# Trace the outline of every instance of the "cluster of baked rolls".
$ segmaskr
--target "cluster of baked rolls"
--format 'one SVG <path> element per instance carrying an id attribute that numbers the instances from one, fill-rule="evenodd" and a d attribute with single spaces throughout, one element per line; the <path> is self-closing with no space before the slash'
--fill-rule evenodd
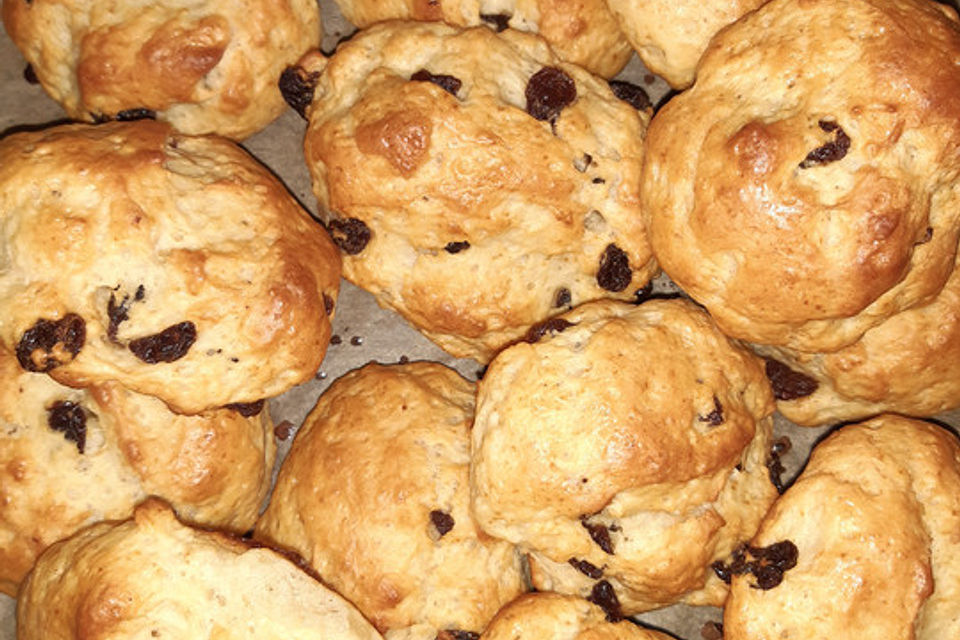
<path id="1" fill-rule="evenodd" d="M 451 640 L 531 636 L 665 638 L 627 619 L 675 603 L 724 607 L 723 637 L 735 640 L 812 637 L 940 640 L 960 636 L 960 441 L 949 429 L 923 419 L 960 406 L 960 23 L 955 10 L 932 0 L 789 0 L 682 3 L 414 0 L 337 2 L 359 31 L 328 55 L 319 51 L 320 15 L 313 2 L 163 2 L 149 5 L 7 0 L 3 21 L 45 90 L 81 123 L 6 136 L 0 152 L 0 590 L 18 595 L 19 637 L 323 637 Z M 368 364 L 331 383 L 304 422 L 269 491 L 276 450 L 265 402 L 314 376 L 330 337 L 341 273 L 450 353 L 488 366 L 477 384 L 438 363 Z M 227 138 L 244 138 L 276 118 L 283 99 L 305 119 L 304 154 L 322 223 L 312 219 L 272 174 Z M 774 411 L 803 426 L 853 421 L 819 443 L 800 476 L 785 491 Z M 641 87 L 615 78 L 633 51 L 678 92 L 657 110 Z M 660 269 L 680 290 L 652 292 Z"/>

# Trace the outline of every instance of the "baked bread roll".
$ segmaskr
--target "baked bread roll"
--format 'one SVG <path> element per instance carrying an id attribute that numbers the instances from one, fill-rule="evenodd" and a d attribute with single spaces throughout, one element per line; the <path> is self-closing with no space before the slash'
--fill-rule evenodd
<path id="1" fill-rule="evenodd" d="M 328 62 L 318 55 L 305 57 L 295 72 L 306 92 L 287 92 L 292 103 L 304 104 L 309 121 L 304 148 L 322 214 L 344 253 L 344 277 L 374 294 L 381 305 L 396 311 L 452 355 L 488 361 L 499 348 L 521 337 L 530 326 L 575 304 L 603 297 L 632 298 L 652 277 L 656 269 L 646 238 L 637 194 L 647 114 L 615 96 L 606 82 L 558 59 L 540 37 L 510 30 L 497 34 L 484 27 L 462 30 L 439 23 L 393 22 L 378 24 L 341 45 Z"/>
<path id="2" fill-rule="evenodd" d="M 725 566 L 733 581 L 724 616 L 724 638 L 730 640 L 781 638 L 819 638 L 879 640 L 937 640 L 960 637 L 960 538 L 960 444 L 955 435 L 931 423 L 886 414 L 868 422 L 842 428 L 817 446 L 798 480 L 774 505 L 741 561 Z M 769 560 L 763 550 L 792 544 L 794 566 Z M 775 576 L 764 585 L 757 585 L 765 573 Z"/>
<path id="3" fill-rule="evenodd" d="M 255 537 L 300 553 L 326 582 L 356 605 L 379 630 L 392 638 L 432 640 L 444 631 L 458 638 L 481 631 L 499 608 L 524 591 L 518 555 L 511 544 L 485 536 L 477 527 L 469 510 L 469 432 L 474 406 L 474 385 L 440 364 L 421 362 L 390 366 L 370 364 L 337 380 L 322 396 L 302 426 L 279 473 L 269 505 L 257 525 Z"/>
<path id="4" fill-rule="evenodd" d="M 677 603 L 720 605 L 727 589 L 708 567 L 751 536 L 776 495 L 769 473 L 773 402 L 759 359 L 728 341 L 697 306 L 682 300 L 653 300 L 638 306 L 612 301 L 590 303 L 542 324 L 525 342 L 506 348 L 492 361 L 478 388 L 476 416 L 472 432 L 471 495 L 475 518 L 488 534 L 510 541 L 529 554 L 534 587 L 583 596 L 603 607 L 614 618 Z"/>
<path id="5" fill-rule="evenodd" d="M 222 409 L 195 416 L 174 415 L 160 400 L 128 391 L 114 382 L 84 390 L 63 387 L 44 374 L 23 372 L 13 355 L 0 348 L 0 586 L 0 592 L 15 596 L 19 584 L 44 548 L 94 522 L 129 518 L 135 505 L 154 494 L 170 502 L 184 520 L 209 526 L 223 527 L 241 533 L 251 529 L 268 492 L 275 454 L 271 420 L 265 409 L 247 418 L 236 410 Z"/>
<path id="6" fill-rule="evenodd" d="M 662 77 L 675 89 L 688 88 L 694 81 L 696 65 L 712 37 L 721 29 L 762 5 L 765 0 L 605 0 L 619 23 L 623 32 L 647 68 Z"/>
<path id="7" fill-rule="evenodd" d="M 481 635 L 481 640 L 514 640 L 521 638 L 533 640 L 546 640 L 558 638 L 573 640 L 669 640 L 670 636 L 656 631 L 643 628 L 627 620 L 609 621 L 601 608 L 581 598 L 553 593 L 531 593 L 520 597 L 501 609 Z"/>
<path id="8" fill-rule="evenodd" d="M 7 136 L 0 144 L 0 314 L 0 342 L 15 354 L 25 371 L 46 372 L 63 384 L 80 387 L 118 380 L 132 391 L 157 396 L 177 412 L 194 413 L 235 403 L 253 403 L 281 393 L 315 374 L 330 338 L 330 320 L 339 287 L 340 255 L 323 228 L 311 219 L 276 178 L 233 143 L 221 138 L 185 136 L 156 121 L 69 126 Z"/>
<path id="9" fill-rule="evenodd" d="M 282 113 L 285 107 L 276 83 L 283 69 L 312 47 L 319 46 L 321 31 L 319 10 L 315 0 L 201 0 L 197 2 L 174 0 L 146 3 L 123 0 L 106 4 L 92 0 L 3 0 L 3 20 L 7 31 L 30 65 L 43 88 L 74 119 L 92 122 L 156 117 L 189 134 L 216 133 L 240 140 L 263 128 Z"/>
<path id="10" fill-rule="evenodd" d="M 536 33 L 548 41 L 552 49 L 564 60 L 578 65 L 598 75 L 609 78 L 619 73 L 628 62 L 632 51 L 615 18 L 603 0 L 508 0 L 504 2 L 491 3 L 478 0 L 441 0 L 433 2 L 426 0 L 335 0 L 344 16 L 357 27 L 366 28 L 377 22 L 395 19 L 441 21 L 461 27 L 486 25 L 501 31 L 509 27 L 523 31 Z"/>
<path id="11" fill-rule="evenodd" d="M 276 552 L 265 548 L 251 548 L 238 539 L 181 525 L 166 505 L 154 500 L 138 507 L 131 521 L 97 524 L 48 549 L 26 581 L 18 599 L 17 618 L 19 640 L 60 640 L 88 638 L 196 638 L 278 640 L 298 639 L 377 640 L 380 636 L 350 604 Z"/>
<path id="12" fill-rule="evenodd" d="M 642 189 L 643 209 L 650 214 L 651 242 L 665 272 L 685 291 L 704 305 L 728 336 L 809 353 L 833 351 L 856 342 L 866 331 L 896 314 L 926 304 L 940 292 L 954 268 L 960 225 L 960 99 L 960 26 L 949 6 L 918 0 L 773 0 L 715 36 L 701 61 L 695 85 L 659 111 L 649 131 Z"/>

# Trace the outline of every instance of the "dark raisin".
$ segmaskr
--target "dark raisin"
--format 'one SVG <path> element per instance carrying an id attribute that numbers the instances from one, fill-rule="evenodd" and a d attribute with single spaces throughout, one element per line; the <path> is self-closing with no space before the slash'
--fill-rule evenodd
<path id="1" fill-rule="evenodd" d="M 807 375 L 793 370 L 781 362 L 768 358 L 765 362 L 765 373 L 771 384 L 774 395 L 777 400 L 788 401 L 807 396 L 815 392 L 818 387 L 818 382 L 814 379 Z"/>
<path id="2" fill-rule="evenodd" d="M 134 302 L 143 301 L 145 294 L 145 290 L 143 285 L 139 285 L 132 300 L 130 296 L 125 294 L 118 305 L 115 295 L 112 292 L 108 302 L 107 309 L 108 320 L 107 333 L 108 338 L 113 342 L 117 343 L 117 334 L 120 323 L 129 320 L 129 310 Z"/>
<path id="3" fill-rule="evenodd" d="M 644 89 L 639 86 L 629 82 L 618 80 L 610 80 L 608 83 L 612 91 L 617 98 L 626 102 L 638 111 L 642 111 L 652 108 L 652 103 L 648 95 Z"/>
<path id="4" fill-rule="evenodd" d="M 285 441 L 289 439 L 293 431 L 293 423 L 288 420 L 284 420 L 274 426 L 274 435 L 278 440 Z"/>
<path id="5" fill-rule="evenodd" d="M 146 119 L 156 119 L 156 112 L 150 109 L 140 107 L 119 111 L 114 118 L 118 121 L 132 121 Z"/>
<path id="6" fill-rule="evenodd" d="M 525 90 L 526 104 L 526 111 L 537 120 L 554 122 L 563 109 L 574 101 L 577 95 L 575 82 L 568 74 L 556 67 L 544 67 L 532 76 L 529 80 Z"/>
<path id="7" fill-rule="evenodd" d="M 244 417 L 252 417 L 258 415 L 263 410 L 265 399 L 261 399 L 257 401 L 249 403 L 231 403 L 225 406 L 225 408 L 235 411 Z"/>
<path id="8" fill-rule="evenodd" d="M 334 299 L 329 295 L 324 292 L 322 296 L 325 312 L 328 317 L 333 313 L 335 306 Z"/>
<path id="9" fill-rule="evenodd" d="M 331 336 L 330 343 L 332 345 L 338 345 L 342 343 L 342 338 L 339 334 L 335 334 Z"/>
<path id="10" fill-rule="evenodd" d="M 309 73 L 300 67 L 289 66 L 282 72 L 278 82 L 278 86 L 282 96 L 289 106 L 306 120 L 306 110 L 313 101 L 314 91 L 321 73 L 317 72 Z"/>
<path id="11" fill-rule="evenodd" d="M 605 526 L 601 524 L 590 523 L 587 519 L 588 516 L 581 516 L 580 520 L 582 525 L 588 532 L 593 541 L 607 554 L 614 554 L 614 549 L 612 540 L 609 533 L 609 529 Z"/>
<path id="12" fill-rule="evenodd" d="M 350 344 L 353 346 L 360 346 L 362 345 L 364 341 L 362 337 L 360 336 L 352 336 L 350 339 Z"/>
<path id="13" fill-rule="evenodd" d="M 553 306 L 556 308 L 566 307 L 571 305 L 572 297 L 570 290 L 566 288 L 560 288 L 555 294 Z"/>
<path id="14" fill-rule="evenodd" d="M 446 629 L 438 632 L 435 640 L 479 640 L 479 633 L 457 629 Z"/>
<path id="15" fill-rule="evenodd" d="M 36 75 L 34 68 L 29 64 L 27 64 L 23 72 L 23 76 L 25 81 L 30 84 L 33 85 L 39 84 L 39 80 Z"/>
<path id="16" fill-rule="evenodd" d="M 561 318 L 551 318 L 530 327 L 525 336 L 524 340 L 529 343 L 537 343 L 542 337 L 548 333 L 561 333 L 574 324 Z"/>
<path id="17" fill-rule="evenodd" d="M 711 566 L 719 578 L 729 584 L 732 575 L 740 575 L 751 573 L 756 579 L 756 583 L 752 587 L 766 590 L 773 588 L 780 584 L 784 573 L 796 566 L 798 555 L 798 550 L 794 543 L 788 540 L 784 540 L 765 547 L 750 547 L 742 545 L 733 552 L 730 564 L 726 565 L 720 561 L 715 562 Z"/>
<path id="18" fill-rule="evenodd" d="M 634 304 L 641 304 L 649 299 L 651 299 L 653 295 L 653 282 L 649 281 L 645 286 L 635 292 Z"/>
<path id="19" fill-rule="evenodd" d="M 455 254 L 467 249 L 472 245 L 467 241 L 449 242 L 443 249 L 449 253 Z"/>
<path id="20" fill-rule="evenodd" d="M 624 290 L 630 283 L 632 279 L 632 271 L 629 265 L 629 259 L 626 253 L 614 244 L 608 244 L 600 258 L 599 268 L 596 278 L 600 287 L 608 291 L 617 292 Z"/>
<path id="21" fill-rule="evenodd" d="M 349 255 L 356 255 L 363 251 L 371 238 L 371 231 L 364 222 L 356 218 L 348 218 L 346 219 L 332 219 L 329 224 L 329 229 L 333 240 L 343 252 Z"/>
<path id="22" fill-rule="evenodd" d="M 431 522 L 440 536 L 442 537 L 451 530 L 452 530 L 455 524 L 454 518 L 449 514 L 441 510 L 432 510 L 430 513 L 430 518 Z"/>
<path id="23" fill-rule="evenodd" d="M 84 454 L 86 433 L 86 414 L 81 406 L 69 401 L 57 401 L 47 408 L 48 414 L 48 424 L 51 429 L 64 433 L 65 440 L 75 442 L 79 453 Z"/>
<path id="24" fill-rule="evenodd" d="M 771 454 L 766 463 L 771 484 L 777 489 L 778 493 L 782 494 L 786 488 L 782 477 L 786 470 L 785 469 L 779 456 Z"/>
<path id="25" fill-rule="evenodd" d="M 592 179 L 592 183 L 595 184 L 605 184 L 605 179 L 601 177 L 596 177 Z"/>
<path id="26" fill-rule="evenodd" d="M 430 82 L 438 86 L 454 96 L 458 93 L 462 85 L 461 80 L 452 75 L 440 74 L 433 74 L 425 69 L 420 69 L 411 76 L 411 81 Z"/>
<path id="27" fill-rule="evenodd" d="M 185 356 L 195 341 L 197 336 L 195 324 L 189 321 L 185 321 L 166 328 L 157 334 L 147 336 L 130 341 L 128 348 L 139 359 L 150 364 L 173 362 Z"/>
<path id="28" fill-rule="evenodd" d="M 824 132 L 834 132 L 834 139 L 810 151 L 799 165 L 800 168 L 805 169 L 815 166 L 827 164 L 841 160 L 847 153 L 851 144 L 851 140 L 840 126 L 833 121 L 819 120 L 818 125 Z"/>
<path id="29" fill-rule="evenodd" d="M 568 563 L 580 572 L 592 579 L 597 580 L 603 577 L 603 570 L 600 568 L 585 560 L 581 560 L 576 558 L 569 558 Z"/>
<path id="30" fill-rule="evenodd" d="M 69 313 L 59 320 L 40 319 L 24 333 L 19 342 L 16 351 L 19 364 L 25 370 L 35 372 L 47 372 L 57 367 L 72 361 L 85 344 L 85 322 L 78 314 Z"/>
<path id="31" fill-rule="evenodd" d="M 624 618 L 619 601 L 614 589 L 610 583 L 605 580 L 601 580 L 594 585 L 587 600 L 599 606 L 605 612 L 607 621 L 612 622 L 619 622 Z"/>
<path id="32" fill-rule="evenodd" d="M 722 425 L 724 421 L 723 408 L 718 398 L 714 395 L 713 399 L 714 407 L 712 411 L 705 416 L 698 415 L 698 420 L 702 422 L 706 422 L 713 426 L 717 426 Z"/>
<path id="33" fill-rule="evenodd" d="M 410 358 L 409 357 L 405 355 L 401 355 L 398 360 L 399 365 L 400 364 L 406 364 L 410 362 Z"/>
<path id="34" fill-rule="evenodd" d="M 485 22 L 494 26 L 497 32 L 501 32 L 505 30 L 509 27 L 509 20 L 513 17 L 509 14 L 480 14 L 480 19 Z"/>

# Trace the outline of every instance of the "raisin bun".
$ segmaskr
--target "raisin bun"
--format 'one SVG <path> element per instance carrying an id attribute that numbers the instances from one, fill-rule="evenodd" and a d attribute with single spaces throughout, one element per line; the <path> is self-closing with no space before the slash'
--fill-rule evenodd
<path id="1" fill-rule="evenodd" d="M 63 387 L 46 375 L 22 371 L 13 355 L 0 348 L 0 511 L 0 592 L 15 596 L 19 583 L 45 547 L 96 521 L 129 518 L 135 505 L 153 494 L 170 502 L 183 519 L 243 533 L 253 525 L 268 490 L 276 451 L 269 416 L 265 410 L 246 417 L 236 410 L 222 409 L 195 416 L 173 415 L 163 402 L 110 383 L 84 390 Z"/>
<path id="2" fill-rule="evenodd" d="M 603 0 L 396 0 L 387 2 L 380 0 L 335 0 L 345 17 L 360 28 L 366 28 L 377 22 L 394 19 L 441 21 L 461 27 L 486 25 L 499 31 L 509 28 L 540 34 L 563 60 L 576 64 L 600 76 L 613 77 L 626 65 L 632 53 L 630 46 L 615 18 Z"/>
<path id="3" fill-rule="evenodd" d="M 356 609 L 283 556 L 270 549 L 252 547 L 237 538 L 220 533 L 195 529 L 181 524 L 167 506 L 154 498 L 137 508 L 132 519 L 117 523 L 99 523 L 47 549 L 26 581 L 17 603 L 18 640 L 102 638 L 187 638 L 285 640 L 289 639 L 376 640 L 381 637 Z"/>
<path id="4" fill-rule="evenodd" d="M 439 632 L 479 633 L 496 611 L 523 591 L 520 562 L 512 544 L 486 537 L 477 527 L 469 510 L 469 431 L 474 409 L 474 385 L 440 364 L 421 362 L 390 366 L 370 364 L 337 380 L 322 396 L 302 426 L 282 466 L 269 505 L 256 527 L 256 538 L 291 549 L 305 558 L 327 583 L 355 604 L 380 631 L 391 637 L 433 640 Z"/>
<path id="5" fill-rule="evenodd" d="M 517 339 L 533 324 L 572 305 L 602 297 L 632 298 L 656 271 L 645 233 L 637 195 L 647 113 L 616 97 L 607 82 L 558 59 L 538 36 L 509 30 L 498 34 L 484 27 L 462 30 L 439 23 L 383 22 L 343 43 L 328 61 L 318 55 L 305 57 L 295 72 L 301 92 L 288 92 L 293 103 L 302 97 L 309 123 L 304 146 L 321 212 L 344 253 L 344 276 L 375 295 L 381 305 L 394 309 L 451 354 L 487 362 L 496 350 Z M 311 103 L 307 104 L 310 84 L 315 86 Z"/>
<path id="6" fill-rule="evenodd" d="M 177 412 L 196 413 L 234 403 L 251 403 L 277 395 L 315 374 L 330 338 L 330 320 L 339 286 L 340 257 L 328 235 L 300 206 L 273 175 L 232 142 L 218 137 L 192 137 L 177 133 L 167 124 L 145 120 L 137 122 L 62 126 L 38 132 L 10 135 L 0 145 L 0 342 L 15 353 L 24 370 L 47 373 L 68 386 L 87 386 L 115 380 L 134 391 L 159 397 Z"/>
<path id="7" fill-rule="evenodd" d="M 939 293 L 953 270 L 960 226 L 960 66 L 960 28 L 952 8 L 923 0 L 774 0 L 717 34 L 700 62 L 694 87 L 671 100 L 657 115 L 649 130 L 642 194 L 655 253 L 672 280 L 707 308 L 728 336 L 810 353 L 833 351 L 855 342 L 863 333 L 897 313 L 925 304 Z"/>
<path id="8" fill-rule="evenodd" d="M 606 0 L 607 4 L 618 20 L 624 33 L 646 67 L 663 78 L 672 88 L 685 89 L 693 83 L 696 66 L 710 39 L 722 28 L 763 4 L 765 0 Z"/>
<path id="9" fill-rule="evenodd" d="M 960 636 L 960 440 L 936 424 L 885 414 L 877 419 L 839 429 L 815 448 L 803 473 L 770 511 L 752 544 L 726 567 L 733 581 L 724 616 L 724 639 L 732 640 L 779 638 L 817 638 L 885 640 L 939 640 Z M 770 551 L 791 546 L 790 553 Z"/>
<path id="10" fill-rule="evenodd" d="M 914 416 L 931 416 L 960 407 L 960 269 L 955 268 L 942 290 L 928 303 L 901 312 L 869 330 L 855 343 L 831 353 L 808 353 L 758 346 L 757 350 L 768 357 L 767 370 L 773 384 L 779 412 L 797 424 L 812 426 L 862 419 L 887 411 Z"/>
<path id="11" fill-rule="evenodd" d="M 216 133 L 240 140 L 265 127 L 285 110 L 276 82 L 283 69 L 320 41 L 321 28 L 318 6 L 314 0 L 200 0 L 193 2 L 174 0 L 146 3 L 123 0 L 107 3 L 90 0 L 3 0 L 3 19 L 8 33 L 34 71 L 43 88 L 74 119 L 92 122 L 114 119 L 123 120 L 153 117 L 172 123 L 179 130 L 192 134 Z"/>
<path id="12" fill-rule="evenodd" d="M 520 638 L 531 640 L 548 640 L 562 638 L 569 640 L 671 640 L 671 636 L 656 631 L 643 628 L 628 620 L 611 620 L 601 608 L 579 597 L 546 592 L 525 594 L 502 609 L 483 632 L 479 640 L 516 640 Z"/>
<path id="13" fill-rule="evenodd" d="M 610 300 L 590 303 L 542 324 L 526 341 L 504 349 L 491 363 L 479 386 L 472 438 L 471 486 L 474 515 L 486 533 L 508 540 L 529 553 L 534 587 L 579 595 L 601 604 L 612 616 L 629 615 L 676 602 L 719 605 L 727 589 L 708 567 L 752 535 L 776 494 L 767 466 L 771 443 L 773 401 L 759 359 L 731 343 L 694 304 L 679 300 L 652 300 L 637 306 Z"/>

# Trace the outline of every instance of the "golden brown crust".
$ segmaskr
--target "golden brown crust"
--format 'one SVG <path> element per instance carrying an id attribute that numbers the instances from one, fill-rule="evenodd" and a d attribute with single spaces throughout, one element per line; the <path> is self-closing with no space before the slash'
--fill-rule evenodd
<path id="1" fill-rule="evenodd" d="M 441 21 L 460 27 L 472 27 L 485 25 L 499 30 L 505 26 L 527 32 L 537 33 L 546 40 L 561 59 L 582 67 L 593 73 L 608 78 L 617 75 L 629 61 L 632 51 L 614 16 L 603 0 L 509 0 L 491 3 L 480 0 L 337 0 L 340 9 L 350 22 L 361 28 L 366 28 L 378 22 L 397 19 L 429 21 Z"/>
<path id="2" fill-rule="evenodd" d="M 512 545 L 486 537 L 475 525 L 469 510 L 469 428 L 473 413 L 473 385 L 442 365 L 424 362 L 386 367 L 372 363 L 339 379 L 324 393 L 302 427 L 280 471 L 271 501 L 255 530 L 257 537 L 296 551 L 308 561 L 326 582 L 352 601 L 380 630 L 405 637 L 435 637 L 439 630 L 481 631 L 497 610 L 523 590 L 518 557 Z"/>
<path id="3" fill-rule="evenodd" d="M 183 519 L 242 533 L 252 526 L 267 493 L 275 455 L 271 421 L 266 410 L 248 418 L 227 408 L 192 417 L 173 414 L 157 399 L 130 392 L 113 383 L 83 391 L 61 386 L 44 374 L 23 372 L 13 355 L 0 348 L 0 566 L 0 591 L 11 596 L 43 548 L 96 521 L 128 518 L 136 504 L 153 494 L 170 502 Z"/>
<path id="4" fill-rule="evenodd" d="M 761 547 L 788 539 L 798 547 L 797 566 L 784 572 L 782 583 L 768 590 L 752 588 L 752 575 L 734 576 L 725 614 L 724 637 L 733 640 L 811 637 L 930 640 L 956 637 L 960 630 L 960 567 L 956 560 L 959 549 L 956 532 L 960 529 L 960 444 L 955 435 L 933 424 L 886 414 L 866 423 L 844 427 L 816 447 L 802 475 L 770 511 L 752 544 Z"/>
<path id="5" fill-rule="evenodd" d="M 651 242 L 667 273 L 690 295 L 705 305 L 728 334 L 751 341 L 811 352 L 835 350 L 846 345 L 893 314 L 927 302 L 940 290 L 953 268 L 958 232 L 957 178 L 960 170 L 960 78 L 953 60 L 960 52 L 960 27 L 933 4 L 901 0 L 775 0 L 726 29 L 714 39 L 700 63 L 696 85 L 661 109 L 650 129 L 642 192 L 645 210 L 651 212 Z"/>
<path id="6" fill-rule="evenodd" d="M 89 0 L 6 0 L 3 4 L 3 20 L 9 35 L 28 61 L 48 94 L 62 105 L 71 118 L 89 121 L 117 117 L 127 110 L 149 110 L 181 131 L 192 134 L 216 133 L 240 140 L 265 127 L 286 108 L 276 84 L 283 69 L 320 41 L 321 28 L 318 6 L 313 0 L 206 0 L 195 4 L 171 0 L 151 3 L 115 2 L 107 5 Z"/>
<path id="7" fill-rule="evenodd" d="M 306 73 L 319 73 L 304 148 L 323 215 L 334 225 L 361 224 L 369 239 L 350 246 L 344 259 L 344 276 L 375 295 L 380 304 L 397 311 L 451 354 L 487 362 L 496 350 L 521 337 L 532 324 L 581 302 L 604 297 L 631 298 L 657 270 L 646 239 L 637 192 L 647 116 L 615 97 L 605 82 L 555 58 L 541 38 L 509 30 L 498 35 L 482 27 L 462 31 L 439 23 L 392 22 L 376 25 L 343 44 L 328 62 L 315 56 L 303 60 Z M 526 111 L 528 81 L 545 67 L 571 82 L 577 96 L 551 119 L 537 120 Z M 420 71 L 454 78 L 459 84 L 453 95 L 434 82 L 410 80 Z M 604 272 L 622 264 L 622 278 L 608 281 Z"/>
<path id="8" fill-rule="evenodd" d="M 333 308 L 339 285 L 339 253 L 325 232 L 299 205 L 276 178 L 233 143 L 220 138 L 183 136 L 162 123 L 142 121 L 94 126 L 76 125 L 10 136 L 0 143 L 0 207 L 3 223 L 0 251 L 8 265 L 0 275 L 0 340 L 31 370 L 47 371 L 58 381 L 73 386 L 88 386 L 114 380 L 135 391 L 160 397 L 178 412 L 194 413 L 235 403 L 249 403 L 277 395 L 312 376 L 322 360 L 331 333 L 327 307 Z M 73 347 L 72 354 L 50 349 L 44 338 L 55 334 L 50 326 L 82 328 L 63 344 Z"/>
<path id="9" fill-rule="evenodd" d="M 536 344 L 519 343 L 502 351 L 491 363 L 479 386 L 477 413 L 472 433 L 471 496 L 475 517 L 487 533 L 510 540 L 531 553 L 531 571 L 535 587 L 588 596 L 601 579 L 612 584 L 625 615 L 684 600 L 696 604 L 719 604 L 725 595 L 723 585 L 709 575 L 708 565 L 751 535 L 775 494 L 766 469 L 772 423 L 772 398 L 758 360 L 730 343 L 712 324 L 708 316 L 687 301 L 649 301 L 637 307 L 612 301 L 590 303 L 561 316 Z M 583 560 L 600 572 L 583 570 Z"/>
<path id="10" fill-rule="evenodd" d="M 195 637 L 222 640 L 282 640 L 291 639 L 376 640 L 381 637 L 350 604 L 273 551 L 263 548 L 251 548 L 234 538 L 181 525 L 167 506 L 154 499 L 138 507 L 133 518 L 124 522 L 97 524 L 47 550 L 26 582 L 18 600 L 17 620 L 19 640 L 46 638 L 82 639 Z"/>
<path id="11" fill-rule="evenodd" d="M 570 640 L 669 640 L 670 636 L 641 627 L 630 621 L 609 622 L 601 608 L 581 598 L 549 592 L 540 592 L 523 595 L 501 609 L 481 635 L 481 640 L 514 640 L 518 638 L 526 638 L 536 640 L 552 638 L 564 638 Z"/>
<path id="12" fill-rule="evenodd" d="M 646 67 L 663 78 L 675 89 L 685 89 L 693 83 L 697 64 L 712 37 L 724 27 L 764 4 L 766 0 L 606 0 L 626 36 Z"/>

